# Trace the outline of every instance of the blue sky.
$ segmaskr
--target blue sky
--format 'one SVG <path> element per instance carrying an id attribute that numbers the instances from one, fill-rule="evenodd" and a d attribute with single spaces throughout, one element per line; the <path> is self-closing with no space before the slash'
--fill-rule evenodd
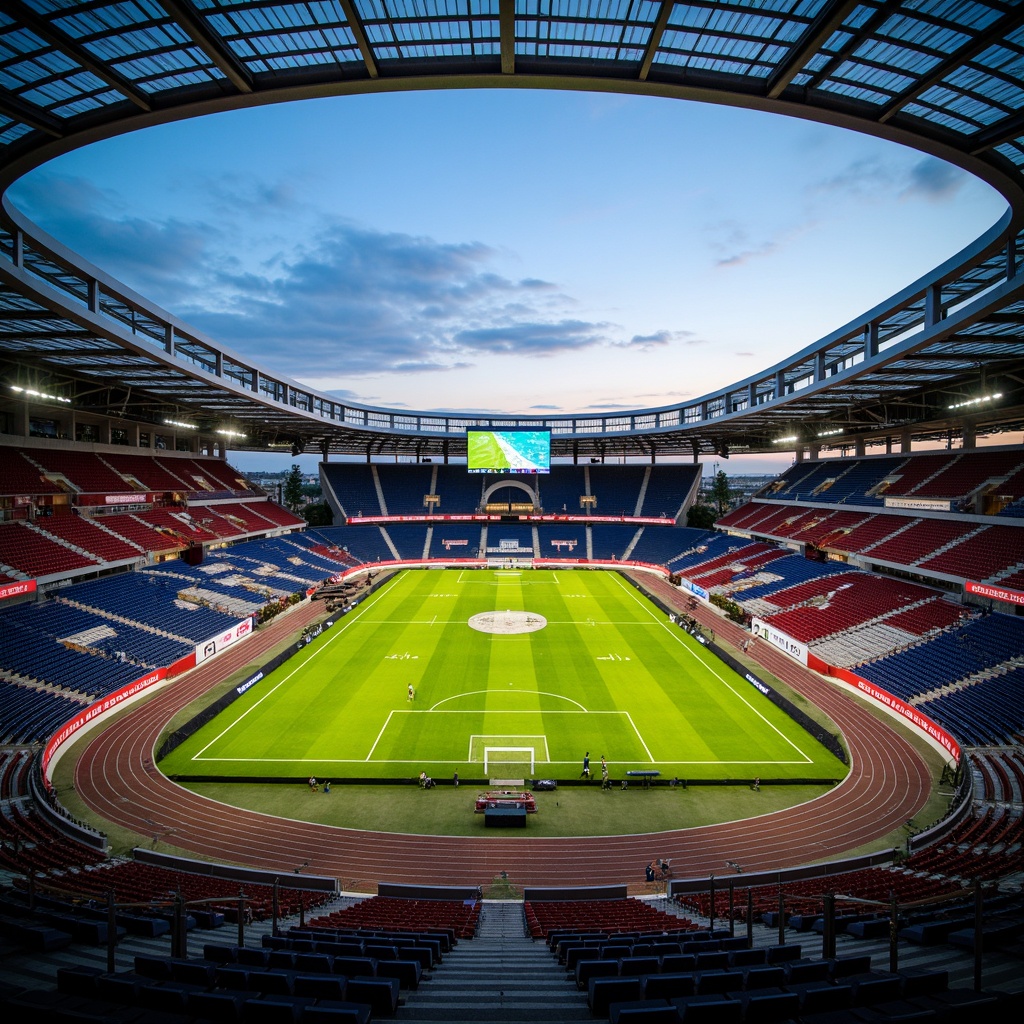
<path id="1" fill-rule="evenodd" d="M 960 171 L 917 152 L 826 126 L 724 107 L 639 97 L 521 90 L 450 91 L 317 100 L 221 114 L 134 133 L 69 154 L 30 174 L 11 190 L 15 203 L 58 238 L 143 294 L 267 368 L 355 401 L 399 407 L 545 413 L 652 407 L 684 401 L 765 368 L 856 316 L 967 244 L 1003 212 L 1002 197 Z"/>

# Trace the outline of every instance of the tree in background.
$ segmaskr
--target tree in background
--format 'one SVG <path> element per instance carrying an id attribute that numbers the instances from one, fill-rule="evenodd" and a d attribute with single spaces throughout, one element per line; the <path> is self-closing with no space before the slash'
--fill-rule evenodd
<path id="1" fill-rule="evenodd" d="M 687 526 L 699 529 L 712 529 L 714 525 L 716 514 L 713 506 L 698 499 L 687 509 Z"/>
<path id="2" fill-rule="evenodd" d="M 303 508 L 300 513 L 310 527 L 321 527 L 333 525 L 333 514 L 328 502 L 318 502 L 307 505 Z"/>
<path id="3" fill-rule="evenodd" d="M 298 464 L 293 464 L 290 472 L 285 480 L 283 491 L 283 503 L 290 510 L 297 513 L 303 503 L 303 483 L 301 470 Z"/>
<path id="4" fill-rule="evenodd" d="M 715 475 L 711 490 L 712 501 L 717 511 L 717 516 L 723 515 L 729 510 L 731 501 L 731 493 L 727 476 L 724 470 L 719 470 Z"/>

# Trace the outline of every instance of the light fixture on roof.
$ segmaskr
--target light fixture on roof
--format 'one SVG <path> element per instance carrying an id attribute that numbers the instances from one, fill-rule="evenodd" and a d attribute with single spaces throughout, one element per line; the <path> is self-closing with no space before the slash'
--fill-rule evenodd
<path id="1" fill-rule="evenodd" d="M 41 398 L 45 400 L 63 403 L 70 404 L 71 400 L 65 397 L 15 385 L 10 385 L 11 390 L 28 396 Z"/>
<path id="2" fill-rule="evenodd" d="M 799 440 L 798 436 L 794 435 L 774 439 L 773 443 L 776 444 L 793 443 Z"/>
<path id="3" fill-rule="evenodd" d="M 237 431 L 226 428 L 221 428 L 214 431 L 219 435 L 231 438 L 244 438 L 246 435 L 242 432 Z"/>
<path id="4" fill-rule="evenodd" d="M 170 418 L 165 418 L 163 421 L 164 424 L 185 429 L 197 429 L 195 424 L 182 421 L 178 421 Z"/>
<path id="5" fill-rule="evenodd" d="M 845 432 L 843 428 L 834 428 L 826 430 L 820 431 L 815 435 L 820 438 L 842 434 Z"/>
<path id="6" fill-rule="evenodd" d="M 947 409 L 952 410 L 976 406 L 981 404 L 998 400 L 1003 397 L 1002 393 L 997 392 L 989 395 L 984 395 L 949 405 Z"/>

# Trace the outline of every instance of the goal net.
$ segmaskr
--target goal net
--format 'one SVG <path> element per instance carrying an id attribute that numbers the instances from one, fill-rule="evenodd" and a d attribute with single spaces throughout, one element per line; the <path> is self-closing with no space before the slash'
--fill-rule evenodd
<path id="1" fill-rule="evenodd" d="M 504 746 L 485 746 L 483 752 L 483 766 L 485 776 L 490 779 L 523 780 L 535 774 L 535 748 L 531 746 L 508 747 Z"/>

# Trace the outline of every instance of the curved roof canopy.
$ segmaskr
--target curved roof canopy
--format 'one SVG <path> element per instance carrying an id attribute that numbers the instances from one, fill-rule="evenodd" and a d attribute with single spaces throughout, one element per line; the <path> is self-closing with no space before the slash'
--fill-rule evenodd
<path id="1" fill-rule="evenodd" d="M 207 430 L 228 425 L 243 435 L 231 447 L 261 448 L 282 441 L 337 452 L 462 453 L 467 425 L 550 425 L 556 456 L 760 451 L 839 442 L 907 430 L 922 436 L 965 421 L 997 429 L 1024 421 L 1024 241 L 1018 237 L 1024 216 L 1024 8 L 1017 0 L 311 0 L 8 0 L 0 11 L 0 187 L 53 156 L 104 137 L 201 113 L 298 98 L 405 89 L 507 86 L 617 91 L 722 102 L 834 123 L 910 145 L 964 167 L 997 187 L 1009 201 L 1007 217 L 973 245 L 897 295 L 778 365 L 699 399 L 662 409 L 573 417 L 462 417 L 354 406 L 268 372 L 131 292 L 5 208 L 0 236 L 0 361 L 9 383 L 30 381 L 85 408 L 146 419 L 185 418 Z M 963 404 L 997 390 L 1003 395 L 997 407 Z"/>

